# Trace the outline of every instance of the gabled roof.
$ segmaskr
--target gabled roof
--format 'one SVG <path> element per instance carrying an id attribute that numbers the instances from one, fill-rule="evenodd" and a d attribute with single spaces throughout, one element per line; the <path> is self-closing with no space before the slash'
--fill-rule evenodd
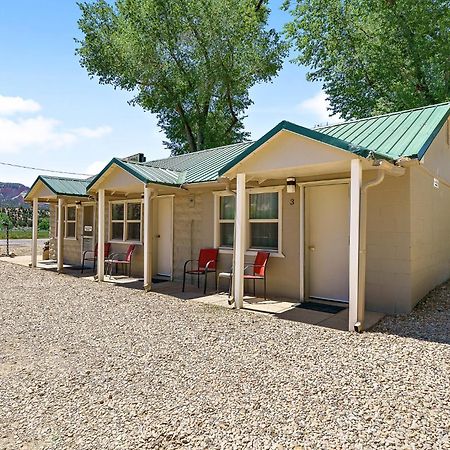
<path id="1" fill-rule="evenodd" d="M 435 105 L 347 122 L 331 126 L 314 129 L 305 128 L 287 121 L 282 121 L 275 127 L 222 168 L 219 173 L 221 176 L 281 131 L 285 130 L 335 147 L 364 157 L 371 155 L 382 159 L 395 160 L 401 157 L 421 158 L 424 154 L 450 115 L 450 102 Z"/>
<path id="2" fill-rule="evenodd" d="M 354 145 L 363 147 L 392 159 L 397 159 L 404 156 L 421 158 L 449 116 L 450 112 L 450 103 L 445 103 L 362 119 L 315 129 L 325 135 L 346 141 Z"/>
<path id="3" fill-rule="evenodd" d="M 83 179 L 67 178 L 54 176 L 40 175 L 33 184 L 30 189 L 27 195 L 32 191 L 36 184 L 40 181 L 46 186 L 56 195 L 66 196 L 83 197 L 88 197 L 86 190 L 89 183 L 89 179 Z"/>
<path id="4" fill-rule="evenodd" d="M 97 181 L 112 165 L 116 165 L 131 174 L 144 183 L 151 183 L 163 185 L 179 186 L 185 183 L 193 183 L 213 181 L 217 180 L 221 168 L 231 160 L 244 151 L 253 142 L 244 142 L 196 152 L 143 163 L 133 162 L 128 162 L 115 158 L 94 178 L 93 178 L 86 189 L 91 189 Z"/>

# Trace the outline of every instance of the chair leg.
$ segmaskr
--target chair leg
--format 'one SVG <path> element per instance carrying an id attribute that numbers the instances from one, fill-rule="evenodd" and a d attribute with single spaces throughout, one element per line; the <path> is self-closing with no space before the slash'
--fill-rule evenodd
<path id="1" fill-rule="evenodd" d="M 200 287 L 200 274 L 201 273 L 197 272 L 197 285 L 199 289 Z"/>
<path id="2" fill-rule="evenodd" d="M 266 278 L 264 275 L 264 300 L 266 300 Z"/>
<path id="3" fill-rule="evenodd" d="M 253 290 L 254 292 L 254 296 L 256 299 L 256 279 L 253 280 L 254 290 Z"/>
<path id="4" fill-rule="evenodd" d="M 215 287 L 217 293 L 218 290 L 218 284 L 217 275 L 217 271 L 214 272 L 215 280 Z"/>
<path id="5" fill-rule="evenodd" d="M 186 273 L 184 270 L 183 275 L 183 279 L 182 292 L 186 291 L 185 290 L 185 285 Z"/>
<path id="6" fill-rule="evenodd" d="M 84 270 L 85 258 L 84 254 L 82 260 L 81 274 L 83 274 Z"/>
<path id="7" fill-rule="evenodd" d="M 230 300 L 231 296 L 232 282 L 232 276 L 230 276 L 229 279 L 228 297 Z"/>
<path id="8" fill-rule="evenodd" d="M 95 274 L 96 269 L 96 265 L 97 259 L 98 258 L 94 257 L 93 267 L 93 271 Z"/>
<path id="9" fill-rule="evenodd" d="M 207 275 L 208 271 L 206 269 L 205 273 L 205 277 L 204 290 L 204 294 L 206 294 L 207 282 Z"/>

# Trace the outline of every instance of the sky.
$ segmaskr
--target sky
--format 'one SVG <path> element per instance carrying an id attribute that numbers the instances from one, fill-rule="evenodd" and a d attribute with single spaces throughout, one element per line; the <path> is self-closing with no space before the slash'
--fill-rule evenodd
<path id="1" fill-rule="evenodd" d="M 148 160 L 168 157 L 170 152 L 163 146 L 164 135 L 158 130 L 156 116 L 126 103 L 132 98 L 131 93 L 113 89 L 89 78 L 85 69 L 81 68 L 75 50 L 77 45 L 73 38 L 81 37 L 77 25 L 79 10 L 74 0 L 16 0 L 0 2 L 0 162 L 84 174 L 96 174 L 114 157 L 123 157 L 140 152 L 144 153 Z M 307 68 L 293 64 L 288 57 L 278 76 L 270 83 L 259 84 L 251 89 L 250 95 L 254 103 L 247 112 L 245 127 L 256 140 L 282 120 L 289 120 L 300 125 L 311 126 L 332 121 L 328 116 L 326 97 L 319 84 L 306 81 Z M 0 164 L 0 182 L 18 182 L 30 186 L 41 171 L 14 168 Z M 270 26 L 280 30 L 291 17 L 280 9 L 281 0 L 272 0 L 269 4 L 271 9 Z"/>

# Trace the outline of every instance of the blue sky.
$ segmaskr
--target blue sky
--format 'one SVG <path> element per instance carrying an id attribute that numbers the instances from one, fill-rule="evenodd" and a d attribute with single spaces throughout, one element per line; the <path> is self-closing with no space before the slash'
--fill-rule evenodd
<path id="1" fill-rule="evenodd" d="M 164 137 L 157 128 L 155 116 L 127 104 L 132 94 L 101 85 L 81 68 L 74 53 L 76 46 L 74 38 L 78 36 L 77 21 L 80 12 L 74 0 L 18 0 L 11 2 L 3 1 L 0 10 L 0 161 L 10 163 L 83 173 L 95 173 L 114 156 L 122 157 L 141 151 L 150 159 L 166 157 L 169 153 L 162 145 Z M 245 125 L 255 140 L 284 118 L 309 127 L 327 121 L 326 101 L 319 84 L 306 81 L 306 68 L 286 62 L 278 77 L 271 83 L 255 86 L 250 93 L 255 104 L 249 109 Z M 21 182 L 29 186 L 39 173 L 0 165 L 0 181 Z M 271 25 L 279 30 L 290 17 L 278 8 L 282 1 L 275 0 L 270 3 L 272 9 Z"/>

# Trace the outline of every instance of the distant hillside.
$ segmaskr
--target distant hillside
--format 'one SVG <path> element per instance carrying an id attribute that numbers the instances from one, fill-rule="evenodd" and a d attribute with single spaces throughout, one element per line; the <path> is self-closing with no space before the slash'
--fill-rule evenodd
<path id="1" fill-rule="evenodd" d="M 29 188 L 19 183 L 6 183 L 0 182 L 0 207 L 13 207 L 26 206 L 24 202 L 24 197 L 28 191 Z"/>

